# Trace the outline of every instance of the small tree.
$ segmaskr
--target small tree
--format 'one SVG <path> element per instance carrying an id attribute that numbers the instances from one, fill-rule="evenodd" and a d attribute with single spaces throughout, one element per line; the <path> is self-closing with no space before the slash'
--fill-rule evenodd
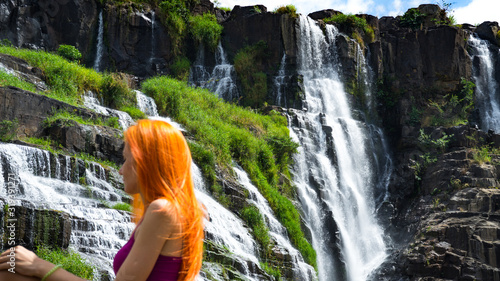
<path id="1" fill-rule="evenodd" d="M 61 56 L 70 61 L 74 61 L 78 62 L 81 59 L 82 55 L 74 46 L 68 45 L 60 45 L 57 51 L 57 54 Z"/>

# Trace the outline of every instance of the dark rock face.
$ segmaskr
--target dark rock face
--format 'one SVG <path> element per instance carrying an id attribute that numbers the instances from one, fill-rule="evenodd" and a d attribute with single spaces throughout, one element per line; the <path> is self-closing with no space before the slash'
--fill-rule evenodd
<path id="1" fill-rule="evenodd" d="M 97 6 L 95 0 L 86 0 L 82 1 L 70 0 L 59 0 L 37 1 L 22 0 L 20 1 L 2 1 L 5 3 L 0 4 L 0 37 L 9 39 L 14 45 L 27 47 L 34 46 L 51 50 L 55 50 L 61 44 L 70 44 L 76 46 L 84 55 L 89 49 L 92 28 L 97 16 Z"/>
<path id="2" fill-rule="evenodd" d="M 59 121 L 46 128 L 44 134 L 57 142 L 66 148 L 69 153 L 76 153 L 85 152 L 98 158 L 108 160 L 117 163 L 123 163 L 123 158 L 122 153 L 124 145 L 124 141 L 121 137 L 123 131 L 107 127 L 84 125 L 74 121 L 64 122 Z"/>
<path id="3" fill-rule="evenodd" d="M 107 53 L 109 56 L 108 61 L 104 61 L 104 65 L 109 69 L 129 72 L 141 77 L 151 76 L 162 73 L 167 73 L 167 62 L 173 58 L 170 44 L 171 40 L 168 34 L 153 10 L 148 11 L 138 10 L 125 5 L 119 6 L 115 6 L 108 4 L 105 8 L 104 12 L 105 16 L 105 32 L 108 45 Z"/>
<path id="4" fill-rule="evenodd" d="M 29 249 L 34 249 L 36 245 L 42 244 L 48 246 L 65 249 L 69 246 L 71 231 L 71 217 L 66 213 L 58 211 L 48 210 L 43 210 L 35 209 L 30 202 L 22 202 L 22 204 L 14 206 L 10 205 L 2 199 L 0 199 L 0 220 L 2 227 L 0 230 L 0 236 L 8 239 L 2 240 L 2 249 L 8 249 L 16 245 L 22 245 Z M 9 218 L 14 218 L 16 220 L 8 221 Z"/>
<path id="5" fill-rule="evenodd" d="M 481 38 L 489 41 L 493 44 L 500 46 L 500 40 L 497 36 L 497 34 L 500 30 L 499 24 L 496 22 L 492 22 L 486 21 L 488 22 L 484 22 L 477 27 L 475 31 L 478 35 Z"/>

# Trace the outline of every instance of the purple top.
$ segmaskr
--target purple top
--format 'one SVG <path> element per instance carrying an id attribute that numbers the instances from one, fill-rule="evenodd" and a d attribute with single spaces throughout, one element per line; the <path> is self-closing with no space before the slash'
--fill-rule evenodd
<path id="1" fill-rule="evenodd" d="M 157 260 L 147 280 L 148 281 L 177 281 L 181 267 L 182 257 L 176 257 L 159 255 Z M 131 237 L 127 243 L 118 251 L 114 259 L 113 263 L 113 267 L 115 274 L 116 274 L 130 252 L 135 241 L 134 237 L 134 233 L 132 233 Z"/>

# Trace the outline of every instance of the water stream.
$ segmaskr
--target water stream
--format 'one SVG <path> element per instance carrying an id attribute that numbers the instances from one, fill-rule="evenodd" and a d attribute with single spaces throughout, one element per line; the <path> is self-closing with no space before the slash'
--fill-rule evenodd
<path id="1" fill-rule="evenodd" d="M 104 29 L 103 14 L 102 9 L 99 13 L 98 29 L 97 44 L 96 56 L 94 61 L 93 68 L 95 70 L 98 72 L 101 71 L 100 65 L 101 63 L 104 51 Z"/>
<path id="2" fill-rule="evenodd" d="M 295 158 L 294 178 L 307 222 L 313 234 L 313 245 L 317 252 L 319 279 L 323 281 L 332 280 L 366 280 L 372 271 L 382 263 L 386 256 L 386 244 L 382 227 L 378 225 L 375 212 L 374 189 L 377 177 L 373 164 L 374 160 L 371 154 L 370 131 L 367 124 L 354 118 L 348 96 L 339 77 L 335 42 L 338 32 L 334 26 L 326 25 L 324 33 L 313 19 L 301 16 L 298 32 L 299 53 L 298 57 L 299 73 L 303 75 L 305 92 L 304 111 L 290 110 L 290 131 L 292 138 L 300 144 L 299 153 Z"/>
<path id="3" fill-rule="evenodd" d="M 473 62 L 473 79 L 476 86 L 476 100 L 479 111 L 481 123 L 481 129 L 487 131 L 492 130 L 500 134 L 500 87 L 499 82 L 495 77 L 495 61 L 500 59 L 500 51 L 496 48 L 490 50 L 490 43 L 486 40 L 480 39 L 473 35 L 471 35 L 468 40 L 470 48 L 471 58 Z"/>
<path id="4" fill-rule="evenodd" d="M 240 95 L 236 83 L 236 73 L 233 66 L 229 62 L 220 41 L 215 54 L 215 58 L 216 66 L 210 71 L 205 65 L 205 51 L 203 46 L 200 47 L 197 56 L 197 58 L 193 65 L 190 72 L 189 83 L 192 85 L 208 89 L 220 97 L 228 101 L 234 101 L 238 99 Z"/>

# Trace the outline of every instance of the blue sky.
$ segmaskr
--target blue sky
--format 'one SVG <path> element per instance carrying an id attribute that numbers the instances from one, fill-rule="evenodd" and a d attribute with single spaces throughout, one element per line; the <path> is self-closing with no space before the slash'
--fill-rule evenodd
<path id="1" fill-rule="evenodd" d="M 261 4 L 267 7 L 269 12 L 280 6 L 291 4 L 295 6 L 299 13 L 306 15 L 312 12 L 324 9 L 332 9 L 340 11 L 346 14 L 353 13 L 351 14 L 364 13 L 379 17 L 403 15 L 409 8 L 417 7 L 421 4 L 442 4 L 443 0 L 429 0 L 425 1 L 419 0 L 323 0 L 319 1 L 315 0 L 218 0 L 214 2 L 220 7 L 227 7 L 232 8 L 236 5 L 245 6 Z M 500 23 L 500 0 L 444 0 L 445 3 L 451 3 L 451 13 L 455 18 L 458 24 L 466 23 L 473 24 L 479 24 L 485 21 L 496 21 Z"/>

